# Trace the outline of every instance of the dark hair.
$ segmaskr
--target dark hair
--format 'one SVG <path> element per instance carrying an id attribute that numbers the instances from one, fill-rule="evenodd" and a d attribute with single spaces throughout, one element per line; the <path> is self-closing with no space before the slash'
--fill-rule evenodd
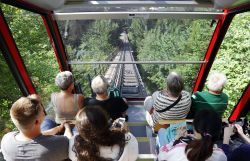
<path id="1" fill-rule="evenodd" d="M 213 146 L 216 140 L 218 140 L 220 133 L 222 125 L 222 122 L 220 116 L 214 111 L 210 109 L 206 109 L 199 112 L 195 115 L 194 122 L 193 121 L 195 131 L 199 133 L 199 135 L 200 133 L 202 138 L 199 140 L 197 139 L 190 142 L 186 147 L 185 152 L 189 161 L 204 161 L 212 155 L 213 151 Z"/>
<path id="2" fill-rule="evenodd" d="M 168 76 L 166 82 L 167 80 L 167 89 L 171 94 L 172 96 L 177 97 L 179 96 L 181 92 L 184 88 L 184 82 L 181 76 L 178 74 L 174 72 L 171 72 Z"/>
<path id="3" fill-rule="evenodd" d="M 125 134 L 120 131 L 114 131 L 110 130 L 108 122 L 108 118 L 106 112 L 99 107 L 97 106 L 90 106 L 84 108 L 80 110 L 76 116 L 76 126 L 78 130 L 79 134 L 75 138 L 74 147 L 73 145 L 73 150 L 76 154 L 78 161 L 86 160 L 87 161 L 108 161 L 113 159 L 107 159 L 100 156 L 99 146 L 112 146 L 116 144 L 117 144 L 121 147 L 124 147 L 125 143 Z"/>

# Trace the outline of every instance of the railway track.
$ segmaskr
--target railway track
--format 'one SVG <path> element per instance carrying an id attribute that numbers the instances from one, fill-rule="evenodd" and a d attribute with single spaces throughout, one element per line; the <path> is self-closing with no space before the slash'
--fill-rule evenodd
<path id="1" fill-rule="evenodd" d="M 139 71 L 136 64 L 129 64 L 123 63 L 125 64 L 121 64 L 115 63 L 117 64 L 111 64 L 105 75 L 105 76 L 108 80 L 110 84 L 120 89 L 122 97 L 131 98 L 145 97 L 147 95 L 145 91 L 144 85 L 141 78 Z M 115 62 L 119 61 L 122 62 L 122 61 L 129 62 L 134 61 L 134 58 L 132 53 L 128 42 L 125 42 L 123 48 L 116 56 L 113 60 Z"/>

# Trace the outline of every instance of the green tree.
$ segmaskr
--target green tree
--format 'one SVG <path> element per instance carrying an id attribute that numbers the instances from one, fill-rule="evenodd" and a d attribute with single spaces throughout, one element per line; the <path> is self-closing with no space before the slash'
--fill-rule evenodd
<path id="1" fill-rule="evenodd" d="M 50 98 L 50 93 L 58 89 L 54 86 L 54 78 L 59 69 L 55 56 L 53 49 L 49 41 L 47 33 L 42 20 L 41 16 L 36 14 L 7 5 L 1 3 L 1 9 L 2 9 L 7 22 L 9 26 L 13 36 L 30 77 L 32 80 L 37 90 L 38 94 L 40 94 L 45 104 Z M 1 91 L 0 94 L 1 98 L 0 102 L 1 108 L 1 119 L 5 123 L 0 123 L 2 128 L 6 129 L 14 127 L 10 123 L 9 113 L 9 109 L 11 105 L 21 94 L 17 88 L 15 84 L 10 82 L 0 86 Z M 1 77 L 2 83 L 13 79 L 13 78 L 9 71 L 8 67 L 3 62 L 2 56 L 0 60 L 1 70 Z"/>
<path id="2" fill-rule="evenodd" d="M 224 91 L 229 97 L 229 104 L 228 108 L 224 114 L 225 117 L 228 117 L 231 113 L 232 110 L 238 101 L 247 85 L 250 81 L 250 25 L 249 27 L 250 19 L 250 12 L 246 12 L 248 13 L 243 13 L 235 16 L 224 39 L 219 51 L 217 57 L 211 70 L 211 72 L 215 71 L 219 71 L 225 73 L 227 77 L 228 81 Z"/>
<path id="3" fill-rule="evenodd" d="M 71 61 L 102 61 L 111 59 L 115 55 L 114 50 L 115 52 L 119 45 L 120 39 L 119 39 L 121 32 L 117 31 L 122 31 L 122 27 L 118 25 L 120 21 L 102 20 L 97 20 L 99 21 L 85 22 L 89 25 L 85 25 L 85 31 L 80 34 L 78 32 L 78 37 L 81 37 L 80 45 L 75 47 L 70 44 L 71 43 L 66 44 L 69 57 Z M 104 74 L 108 67 L 108 65 L 73 65 L 73 70 L 76 80 L 80 82 L 83 88 L 83 92 L 87 95 L 91 94 L 90 93 L 88 78 L 92 79 L 95 75 L 100 74 Z M 80 22 L 82 24 L 84 23 Z M 63 25 L 63 23 L 60 24 Z"/>
<path id="4" fill-rule="evenodd" d="M 205 20 L 193 20 L 165 19 L 160 19 L 155 22 L 154 20 L 155 25 L 151 25 L 150 30 L 145 30 L 150 27 L 139 27 L 140 31 L 136 31 L 136 27 L 134 27 L 134 30 L 131 30 L 129 35 L 131 40 L 136 45 L 137 55 L 138 60 L 150 60 L 181 61 L 181 60 L 188 61 L 192 61 L 203 60 L 204 55 L 206 51 L 208 43 L 213 31 L 214 27 L 210 28 L 210 22 Z M 183 65 L 173 64 L 171 65 L 145 65 L 139 66 L 142 72 L 143 80 L 146 80 L 146 84 L 150 93 L 157 89 L 163 89 L 165 86 L 165 79 L 169 72 L 170 71 L 176 71 L 183 75 L 185 82 L 187 91 L 192 91 L 193 84 L 196 78 L 199 65 Z M 143 37 L 133 39 L 135 36 L 132 35 L 137 35 L 140 33 Z M 138 25 L 138 20 L 136 20 L 134 24 Z"/>

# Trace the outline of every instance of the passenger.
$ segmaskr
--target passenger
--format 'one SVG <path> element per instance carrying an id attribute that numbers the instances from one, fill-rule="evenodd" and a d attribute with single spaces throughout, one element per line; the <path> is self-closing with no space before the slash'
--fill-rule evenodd
<path id="1" fill-rule="evenodd" d="M 68 158 L 68 146 L 69 142 L 67 137 L 63 136 L 53 136 L 53 135 L 62 131 L 63 129 L 63 124 L 54 128 L 49 130 L 42 133 L 40 129 L 41 124 L 45 117 L 44 109 L 40 101 L 38 96 L 34 96 L 22 97 L 15 102 L 12 106 L 10 110 L 10 114 L 12 122 L 14 123 L 18 130 L 19 131 L 10 132 L 4 135 L 1 142 L 1 147 L 3 155 L 5 160 L 9 161 L 20 160 L 25 160 L 48 161 L 61 161 Z M 70 129 L 68 125 L 64 127 L 66 128 L 65 133 L 66 136 L 70 137 Z"/>
<path id="2" fill-rule="evenodd" d="M 105 111 L 101 107 L 95 106 L 88 106 L 79 111 L 76 117 L 76 126 L 79 132 L 79 134 L 70 139 L 69 148 L 69 158 L 73 161 L 81 160 L 92 161 L 109 161 L 113 160 L 118 161 L 135 161 L 138 156 L 138 143 L 135 137 L 130 133 L 128 133 L 125 127 L 126 126 L 123 121 L 116 120 L 110 128 L 108 121 L 108 117 Z"/>
<path id="3" fill-rule="evenodd" d="M 215 143 L 219 137 L 222 125 L 222 122 L 219 116 L 215 111 L 211 110 L 203 110 L 199 112 L 198 112 L 194 119 L 193 123 L 194 129 L 194 140 L 192 140 L 187 143 L 183 142 L 183 143 L 176 144 L 172 149 L 169 149 L 167 145 L 160 148 L 159 156 L 158 157 L 159 161 L 165 161 L 163 160 L 172 161 L 227 161 L 226 155 L 224 153 L 219 147 L 218 149 Z"/>
<path id="4" fill-rule="evenodd" d="M 71 121 L 75 120 L 75 117 L 79 109 L 81 109 L 83 105 L 83 102 L 84 98 L 82 94 L 72 94 L 73 88 L 74 90 L 74 85 L 72 73 L 68 71 L 64 71 L 57 74 L 55 81 L 56 85 L 62 90 L 58 93 L 52 93 L 51 96 L 51 102 L 53 106 L 55 113 L 55 122 L 47 117 L 46 117 L 45 121 L 42 125 L 42 131 L 52 128 L 57 124 L 60 124 L 65 121 Z"/>
<path id="5" fill-rule="evenodd" d="M 227 155 L 228 159 L 228 161 L 249 161 L 250 147 L 250 138 L 246 135 L 245 135 L 241 126 L 237 124 L 233 125 L 235 126 L 231 126 L 224 128 L 224 135 L 222 148 L 226 155 Z M 240 145 L 239 147 L 233 150 L 232 150 L 230 146 L 229 147 L 230 136 L 234 134 L 233 129 L 236 129 L 236 131 L 239 135 L 239 136 L 245 143 Z"/>
<path id="6" fill-rule="evenodd" d="M 209 78 L 207 83 L 208 91 L 197 92 L 193 94 L 192 99 L 192 106 L 191 110 L 193 114 L 190 114 L 194 116 L 195 114 L 195 112 L 197 112 L 205 108 L 209 108 L 214 110 L 222 117 L 224 112 L 227 107 L 228 103 L 228 97 L 224 92 L 223 94 L 223 89 L 226 83 L 227 79 L 225 75 L 221 73 L 216 73 L 218 72 L 211 74 Z"/>
<path id="7" fill-rule="evenodd" d="M 147 109 L 152 112 L 151 116 L 153 121 L 153 127 L 159 121 L 157 120 L 176 119 L 185 119 L 190 109 L 191 104 L 191 100 L 190 95 L 188 92 L 183 90 L 184 88 L 184 83 L 182 77 L 178 74 L 174 72 L 171 72 L 168 76 L 166 82 L 167 80 L 167 88 L 159 92 L 158 93 L 156 100 L 153 100 L 154 103 L 152 109 Z M 150 122 L 152 121 L 147 121 Z"/>
<path id="8" fill-rule="evenodd" d="M 95 98 L 86 99 L 85 104 L 86 105 L 97 105 L 103 108 L 109 114 L 110 118 L 111 118 L 114 120 L 120 117 L 124 117 L 128 108 L 128 107 L 127 103 L 122 99 L 124 98 L 117 98 L 109 97 L 107 91 L 109 84 L 107 80 L 104 76 L 98 75 L 93 79 L 91 83 L 91 87 L 96 96 Z"/>

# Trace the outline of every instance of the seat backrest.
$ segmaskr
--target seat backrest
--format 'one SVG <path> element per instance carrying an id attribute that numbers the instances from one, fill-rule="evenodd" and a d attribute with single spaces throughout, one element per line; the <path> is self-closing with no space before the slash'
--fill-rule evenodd
<path id="1" fill-rule="evenodd" d="M 174 124 L 184 122 L 191 122 L 194 120 L 190 119 L 169 119 L 167 120 L 160 120 L 156 123 L 154 127 L 154 131 L 156 132 L 161 128 L 166 128 L 170 126 L 170 124 Z"/>

